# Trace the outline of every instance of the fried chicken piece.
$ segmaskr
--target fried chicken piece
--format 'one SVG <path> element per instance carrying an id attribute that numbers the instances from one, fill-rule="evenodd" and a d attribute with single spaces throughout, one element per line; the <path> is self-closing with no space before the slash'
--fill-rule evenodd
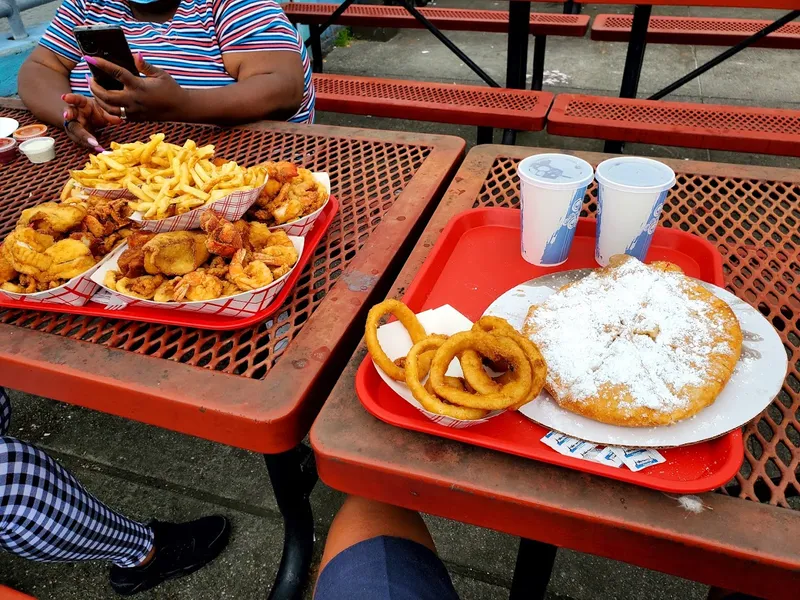
<path id="1" fill-rule="evenodd" d="M 186 231 L 178 231 L 158 234 L 142 246 L 144 254 L 144 267 L 146 272 L 153 275 L 157 274 L 172 275 L 185 275 L 195 270 L 207 260 L 210 255 L 205 243 L 206 235 L 201 233 Z"/>
<path id="2" fill-rule="evenodd" d="M 79 275 L 94 266 L 96 262 L 89 249 L 80 241 L 68 238 L 57 242 L 45 250 L 44 254 L 50 258 L 52 262 L 49 268 L 40 274 L 35 276 L 40 283 L 49 283 L 55 280 L 68 280 Z"/>
<path id="3" fill-rule="evenodd" d="M 204 270 L 207 273 L 219 277 L 223 277 L 228 274 L 229 266 L 228 261 L 218 255 L 210 261 L 208 265 Z"/>
<path id="4" fill-rule="evenodd" d="M 312 172 L 307 169 L 297 167 L 288 163 L 265 163 L 270 177 L 251 214 L 257 219 L 272 225 L 287 223 L 312 213 L 322 207 L 327 200 L 329 195 L 324 186 L 317 181 Z M 277 165 L 290 165 L 287 167 L 281 167 Z"/>
<path id="5" fill-rule="evenodd" d="M 282 277 L 286 274 L 292 269 L 292 265 L 283 265 L 283 266 L 272 268 L 271 270 L 274 280 L 276 280 Z"/>
<path id="6" fill-rule="evenodd" d="M 23 211 L 17 225 L 23 227 L 29 227 L 41 233 L 52 235 L 63 233 L 78 227 L 87 215 L 86 209 L 79 205 L 62 204 L 54 202 L 47 202 Z"/>
<path id="7" fill-rule="evenodd" d="M 277 197 L 284 185 L 293 179 L 298 176 L 298 167 L 292 163 L 284 161 L 279 162 L 266 162 L 260 165 L 266 168 L 268 175 L 268 179 L 256 203 L 260 207 L 265 208 Z"/>
<path id="8" fill-rule="evenodd" d="M 208 210 L 201 215 L 200 225 L 201 229 L 207 234 L 206 244 L 207 250 L 213 254 L 230 258 L 240 249 L 243 248 L 244 244 L 240 230 L 232 223 L 226 219 L 218 215 L 212 210 Z"/>
<path id="9" fill-rule="evenodd" d="M 143 246 L 157 235 L 154 233 L 137 231 L 129 235 L 126 239 L 128 246 L 121 254 L 117 260 L 118 268 L 121 273 L 124 277 L 132 278 L 141 276 L 145 274 Z"/>

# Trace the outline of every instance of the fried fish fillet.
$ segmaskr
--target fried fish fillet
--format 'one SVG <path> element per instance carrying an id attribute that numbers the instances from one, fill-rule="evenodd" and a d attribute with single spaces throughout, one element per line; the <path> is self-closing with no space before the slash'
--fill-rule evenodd
<path id="1" fill-rule="evenodd" d="M 47 202 L 23 211 L 17 225 L 23 227 L 29 227 L 41 233 L 52 235 L 66 232 L 77 227 L 83 221 L 87 214 L 87 210 L 79 205 L 71 205 Z"/>
<path id="2" fill-rule="evenodd" d="M 181 275 L 185 275 L 195 270 L 207 260 L 210 255 L 205 245 L 206 236 L 202 233 L 187 231 L 179 231 L 158 234 L 146 243 L 142 248 L 144 256 L 144 267 L 147 274 Z"/>

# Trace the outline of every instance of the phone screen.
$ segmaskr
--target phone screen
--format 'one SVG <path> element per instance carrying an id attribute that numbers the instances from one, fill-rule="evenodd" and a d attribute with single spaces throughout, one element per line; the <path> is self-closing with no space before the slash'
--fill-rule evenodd
<path id="1" fill-rule="evenodd" d="M 81 26 L 73 29 L 74 36 L 83 55 L 100 57 L 128 70 L 138 76 L 138 70 L 124 34 L 120 27 L 102 25 L 100 26 Z M 92 65 L 88 65 L 96 82 L 105 89 L 114 90 L 122 90 L 124 85 L 100 69 Z"/>

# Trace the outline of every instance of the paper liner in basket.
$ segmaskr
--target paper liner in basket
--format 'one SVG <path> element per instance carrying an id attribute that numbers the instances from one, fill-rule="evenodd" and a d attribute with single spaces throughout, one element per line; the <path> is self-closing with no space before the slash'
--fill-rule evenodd
<path id="1" fill-rule="evenodd" d="M 471 329 L 473 323 L 449 304 L 438 308 L 419 313 L 417 316 L 427 333 L 450 335 Z M 489 412 L 485 418 L 473 420 L 461 420 L 427 411 L 413 396 L 406 384 L 392 379 L 373 361 L 377 372 L 387 385 L 401 397 L 421 412 L 429 419 L 443 426 L 460 429 L 484 423 L 506 411 L 500 410 Z M 394 321 L 378 328 L 377 333 L 378 340 L 384 351 L 391 360 L 406 356 L 413 344 L 410 337 L 400 321 Z M 449 366 L 446 375 L 462 378 L 463 374 L 458 360 L 454 359 Z"/>
<path id="2" fill-rule="evenodd" d="M 101 292 L 94 297 L 92 301 L 106 305 L 107 310 L 117 310 L 129 306 L 155 308 L 163 310 L 175 310 L 211 314 L 234 317 L 246 317 L 253 316 L 267 307 L 284 287 L 288 278 L 297 266 L 297 264 L 286 274 L 266 287 L 251 291 L 209 301 L 204 301 L 165 303 L 139 299 L 124 295 L 105 287 L 103 283 L 106 273 L 118 269 L 117 259 L 128 245 L 124 245 L 113 253 L 102 267 L 94 272 L 92 279 L 101 288 Z M 298 255 L 302 256 L 305 238 L 290 236 Z"/>
<path id="3" fill-rule="evenodd" d="M 325 188 L 328 194 L 328 198 L 322 206 L 314 212 L 289 223 L 269 227 L 271 231 L 280 230 L 286 231 L 287 235 L 305 236 L 310 232 L 313 227 L 314 223 L 327 205 L 330 198 L 331 190 L 330 178 L 327 172 L 315 172 L 311 175 Z"/>
<path id="4" fill-rule="evenodd" d="M 90 277 L 110 260 L 115 251 L 102 259 L 93 267 L 56 288 L 40 292 L 28 294 L 21 294 L 0 290 L 0 293 L 8 297 L 30 303 L 45 303 L 75 306 L 82 306 L 97 292 L 100 286 Z"/>
<path id="5" fill-rule="evenodd" d="M 200 219 L 207 210 L 212 209 L 220 216 L 232 222 L 241 219 L 258 198 L 264 186 L 263 185 L 252 190 L 235 192 L 215 201 L 196 208 L 180 215 L 157 220 L 147 220 L 143 218 L 143 214 L 139 211 L 134 212 L 129 219 L 141 225 L 142 230 L 159 233 L 198 229 L 200 225 Z"/>

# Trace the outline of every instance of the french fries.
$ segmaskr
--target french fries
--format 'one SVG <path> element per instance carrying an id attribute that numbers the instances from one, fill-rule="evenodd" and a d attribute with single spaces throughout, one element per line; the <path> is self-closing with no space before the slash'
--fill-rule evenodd
<path id="1" fill-rule="evenodd" d="M 199 146 L 190 139 L 181 146 L 163 141 L 166 135 L 159 133 L 151 136 L 149 142 L 112 143 L 110 153 L 90 155 L 89 161 L 83 169 L 70 172 L 71 177 L 62 192 L 62 199 L 73 195 L 79 187 L 109 190 L 126 190 L 136 197 L 130 203 L 131 208 L 142 213 L 145 219 L 161 219 L 185 213 L 204 204 L 218 200 L 234 192 L 251 190 L 265 184 L 267 177 L 266 167 L 260 166 L 245 168 L 232 161 L 221 164 L 214 160 L 214 145 Z"/>

